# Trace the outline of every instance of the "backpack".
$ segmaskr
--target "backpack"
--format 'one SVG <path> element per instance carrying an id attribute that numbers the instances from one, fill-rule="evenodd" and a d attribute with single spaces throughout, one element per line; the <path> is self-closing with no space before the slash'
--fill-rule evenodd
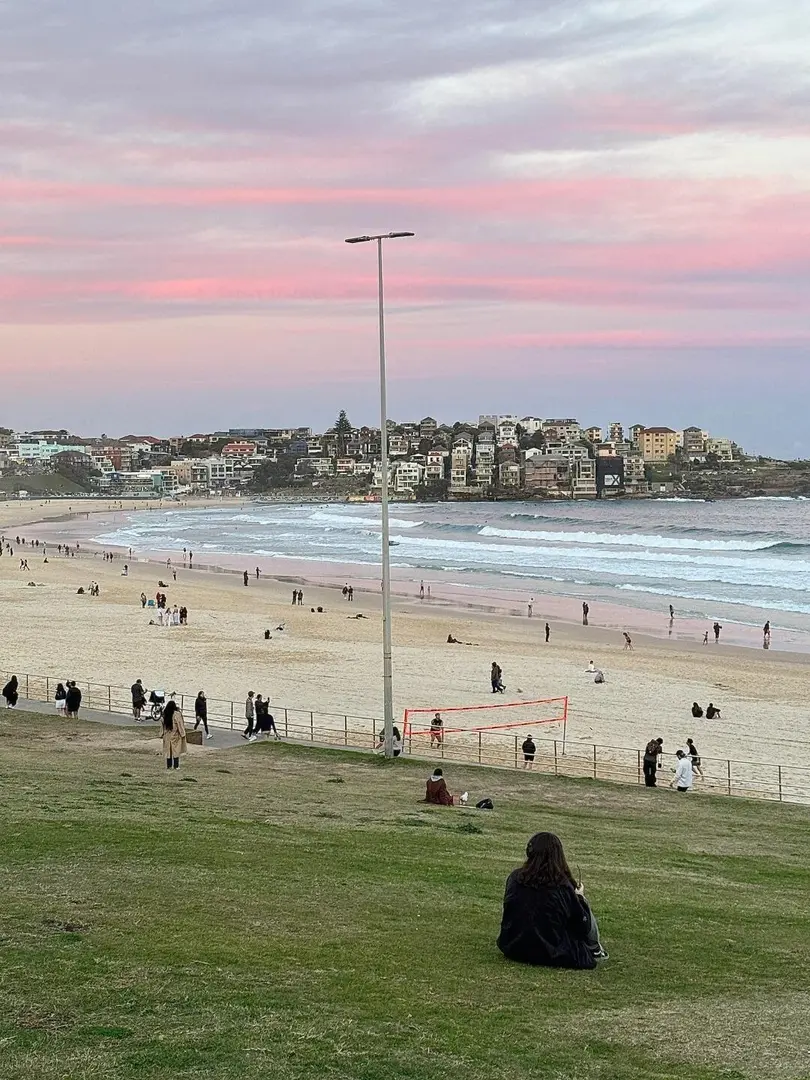
<path id="1" fill-rule="evenodd" d="M 492 800 L 489 798 L 485 798 L 476 803 L 476 808 L 480 810 L 493 810 L 494 806 Z"/>

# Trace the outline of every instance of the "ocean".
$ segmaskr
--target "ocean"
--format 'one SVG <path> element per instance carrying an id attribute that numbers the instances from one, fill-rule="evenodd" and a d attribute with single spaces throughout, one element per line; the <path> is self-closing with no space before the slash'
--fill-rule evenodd
<path id="1" fill-rule="evenodd" d="M 651 611 L 666 610 L 671 602 L 680 617 L 729 620 L 760 627 L 766 618 L 804 635 L 810 628 L 810 499 L 755 498 L 712 502 L 677 499 L 640 501 L 393 504 L 391 514 L 391 564 L 396 581 L 438 581 L 458 589 L 517 601 L 535 594 L 551 594 Z M 265 573 L 283 573 L 283 563 L 268 567 L 266 559 L 319 564 L 323 573 L 341 577 L 353 566 L 358 577 L 378 577 L 380 534 L 379 507 L 373 504 L 234 503 L 211 509 L 169 509 L 132 515 L 126 523 L 95 538 L 97 542 L 142 551 L 194 550 L 196 563 L 216 562 L 216 555 L 249 557 L 248 566 L 265 559 Z"/>

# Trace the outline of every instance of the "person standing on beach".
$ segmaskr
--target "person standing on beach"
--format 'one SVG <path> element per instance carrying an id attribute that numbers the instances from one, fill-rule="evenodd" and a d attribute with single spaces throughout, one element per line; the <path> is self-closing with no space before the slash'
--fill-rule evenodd
<path id="1" fill-rule="evenodd" d="M 303 591 L 299 589 L 297 596 L 297 601 L 299 606 L 302 606 L 304 597 Z"/>
<path id="2" fill-rule="evenodd" d="M 533 605 L 534 599 L 533 597 L 528 601 L 527 610 L 527 616 L 532 619 L 533 616 Z"/>
<path id="3" fill-rule="evenodd" d="M 767 650 L 770 646 L 771 632 L 770 622 L 769 620 L 764 624 L 763 631 L 763 648 Z"/>
<path id="4" fill-rule="evenodd" d="M 200 690 L 195 700 L 195 718 L 194 731 L 202 724 L 205 732 L 206 738 L 210 739 L 213 737 L 209 731 L 207 719 L 207 700 L 204 692 Z"/>
<path id="5" fill-rule="evenodd" d="M 354 590 L 352 585 L 348 585 L 348 602 L 353 602 L 353 596 Z"/>
<path id="6" fill-rule="evenodd" d="M 589 607 L 588 602 L 583 602 L 582 607 L 582 619 L 583 625 L 588 625 Z"/>
<path id="7" fill-rule="evenodd" d="M 243 573 L 243 583 L 245 587 L 248 587 L 249 581 L 249 575 L 247 570 L 246 569 Z"/>
<path id="8" fill-rule="evenodd" d="M 189 564 L 189 568 L 191 568 L 191 565 L 193 561 L 193 553 L 190 549 L 188 554 Z"/>
<path id="9" fill-rule="evenodd" d="M 709 630 L 705 631 L 702 644 L 707 646 L 709 639 Z"/>
<path id="10" fill-rule="evenodd" d="M 722 630 L 722 626 L 716 621 L 713 626 L 714 638 L 716 644 L 719 643 L 720 631 Z"/>
<path id="11" fill-rule="evenodd" d="M 260 578 L 260 568 L 257 566 L 255 569 L 256 580 L 258 581 Z"/>
<path id="12" fill-rule="evenodd" d="M 187 752 L 186 733 L 182 713 L 174 700 L 170 700 L 164 710 L 162 720 L 163 741 L 164 755 L 166 759 L 166 769 L 175 770 L 179 769 L 180 763 L 179 759 L 181 755 Z"/>
<path id="13" fill-rule="evenodd" d="M 419 597 L 422 601 L 424 598 L 425 592 L 424 581 L 420 581 Z"/>
<path id="14" fill-rule="evenodd" d="M 670 620 L 674 620 L 674 608 L 672 604 L 670 604 L 669 607 L 669 614 Z"/>
<path id="15" fill-rule="evenodd" d="M 292 605 L 296 605 L 297 601 L 297 595 L 298 597 L 297 589 L 293 589 L 292 594 Z"/>
<path id="16" fill-rule="evenodd" d="M 252 690 L 248 692 L 245 704 L 245 717 L 247 721 L 246 727 L 242 734 L 242 738 L 249 739 L 253 733 L 255 714 L 254 693 Z"/>
<path id="17" fill-rule="evenodd" d="M 623 632 L 624 642 L 624 649 L 632 652 L 633 648 L 632 640 L 630 636 L 627 632 Z"/>
<path id="18" fill-rule="evenodd" d="M 550 637 L 550 626 L 547 621 L 545 624 L 545 643 L 549 643 Z"/>

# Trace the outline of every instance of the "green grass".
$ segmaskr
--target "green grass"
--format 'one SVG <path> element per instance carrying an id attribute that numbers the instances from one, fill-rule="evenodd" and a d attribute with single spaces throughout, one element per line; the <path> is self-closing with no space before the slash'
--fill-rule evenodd
<path id="1" fill-rule="evenodd" d="M 717 1080 L 810 1077 L 810 952 L 808 811 L 793 807 L 448 766 L 450 786 L 494 798 L 495 813 L 421 806 L 425 766 L 272 744 L 186 759 L 179 777 L 167 775 L 148 733 L 4 713 L 0 722 L 0 1076 L 5 1080 L 131 1080 L 135 1078 L 415 1080 L 558 1080 Z M 558 831 L 584 879 L 612 959 L 592 973 L 530 969 L 504 962 L 495 947 L 504 878 L 520 860 L 528 836 L 539 828 Z"/>

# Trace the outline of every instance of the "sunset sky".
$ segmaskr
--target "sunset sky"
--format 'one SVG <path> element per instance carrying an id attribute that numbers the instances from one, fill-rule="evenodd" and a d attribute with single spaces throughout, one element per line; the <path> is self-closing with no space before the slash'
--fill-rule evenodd
<path id="1" fill-rule="evenodd" d="M 175 433 L 234 426 L 329 423 L 342 406 L 356 424 L 377 420 L 376 269 L 372 247 L 344 245 L 344 237 L 364 231 L 413 230 L 416 238 L 390 242 L 386 252 L 391 413 L 401 419 L 462 419 L 496 411 L 577 417 L 584 423 L 698 424 L 756 451 L 810 458 L 810 4 L 802 0 L 260 0 L 0 0 L 0 425 L 70 427 L 88 434 Z"/>

